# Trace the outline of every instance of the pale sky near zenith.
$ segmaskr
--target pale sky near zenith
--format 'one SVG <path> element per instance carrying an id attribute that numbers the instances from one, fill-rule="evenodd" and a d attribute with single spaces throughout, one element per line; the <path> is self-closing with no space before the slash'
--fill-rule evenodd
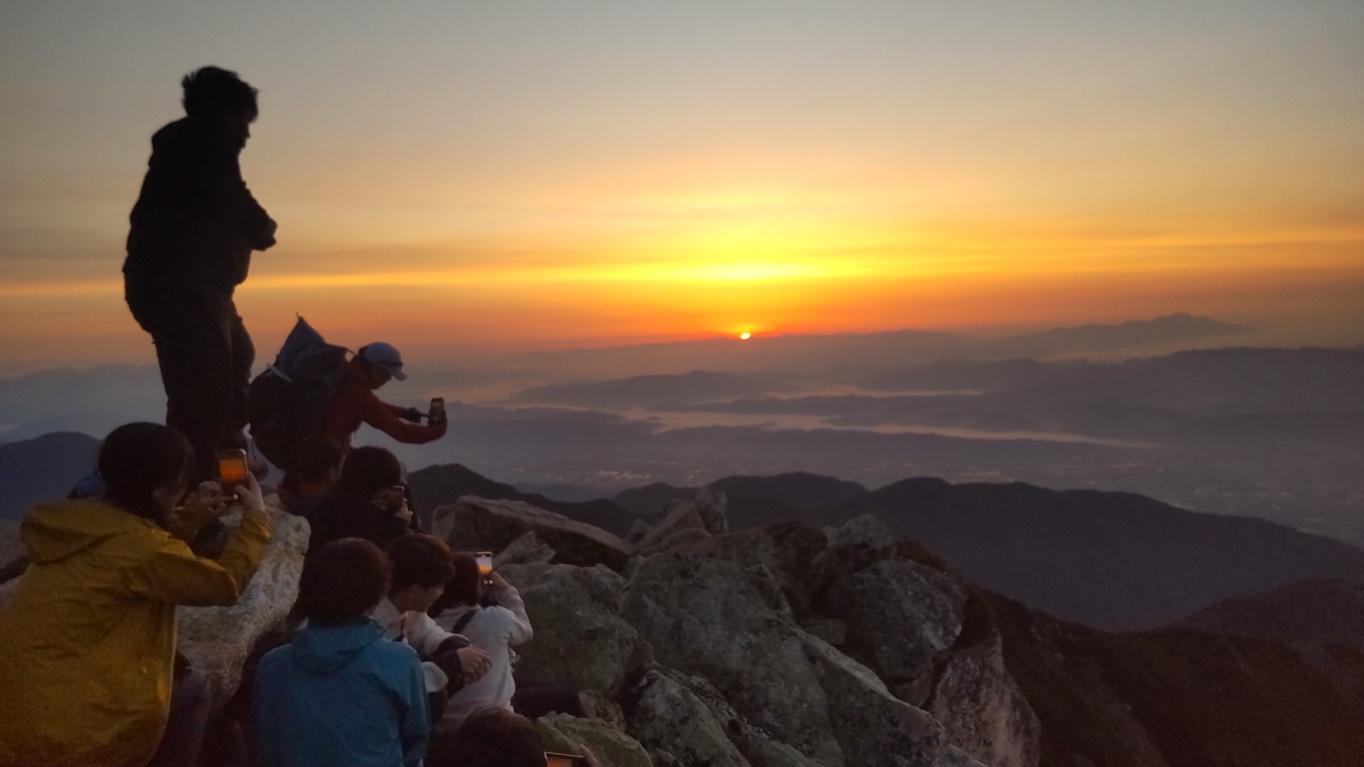
<path id="1" fill-rule="evenodd" d="M 247 183 L 280 224 L 279 247 L 258 256 L 237 300 L 267 359 L 299 311 L 339 342 L 353 346 L 381 337 L 426 358 L 725 335 L 929 328 L 986 332 L 1190 311 L 1267 328 L 1282 342 L 1359 343 L 1364 339 L 1364 3 L 1344 2 L 794 2 L 466 2 L 114 3 L 0 0 L 0 373 L 111 361 L 152 362 L 150 345 L 122 305 L 120 271 L 126 227 L 156 128 L 180 115 L 178 78 L 205 63 L 234 69 L 261 91 L 261 114 L 242 160 Z"/>

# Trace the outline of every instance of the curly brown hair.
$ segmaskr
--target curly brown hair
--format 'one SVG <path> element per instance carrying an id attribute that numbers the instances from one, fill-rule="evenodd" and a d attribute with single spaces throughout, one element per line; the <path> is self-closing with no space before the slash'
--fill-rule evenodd
<path id="1" fill-rule="evenodd" d="M 359 618 L 371 611 L 389 591 L 391 566 L 386 554 L 370 541 L 352 537 L 329 542 L 308 557 L 301 579 L 298 613 L 319 625 L 335 625 Z"/>

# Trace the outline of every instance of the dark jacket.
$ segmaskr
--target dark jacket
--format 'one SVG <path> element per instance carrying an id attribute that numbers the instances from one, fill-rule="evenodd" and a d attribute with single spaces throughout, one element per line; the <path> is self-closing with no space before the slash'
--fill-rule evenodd
<path id="1" fill-rule="evenodd" d="M 259 761 L 262 767 L 309 767 L 313 765 L 345 765 L 349 767 L 417 767 L 425 752 L 430 726 L 423 676 L 416 652 L 405 644 L 382 639 L 382 629 L 374 622 L 363 618 L 338 626 L 310 626 L 298 631 L 289 645 L 270 651 L 260 662 L 253 691 L 253 720 Z"/>
<path id="2" fill-rule="evenodd" d="M 316 551 L 329 542 L 347 537 L 358 537 L 372 542 L 381 548 L 385 548 L 392 540 L 409 532 L 409 526 L 390 512 L 375 506 L 366 499 L 356 498 L 333 491 L 311 513 L 308 518 L 312 528 L 309 550 Z"/>
<path id="3" fill-rule="evenodd" d="M 212 287 L 229 293 L 246 278 L 252 249 L 263 250 L 274 244 L 275 223 L 255 200 L 242 178 L 238 158 L 244 140 L 226 121 L 203 116 L 182 118 L 161 128 L 152 138 L 153 151 L 139 197 L 131 213 L 124 272 L 129 292 L 174 290 L 194 286 Z"/>

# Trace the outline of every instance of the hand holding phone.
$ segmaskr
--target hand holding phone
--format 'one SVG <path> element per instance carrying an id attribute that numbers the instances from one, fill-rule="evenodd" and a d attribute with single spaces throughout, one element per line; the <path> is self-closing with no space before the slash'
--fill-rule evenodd
<path id="1" fill-rule="evenodd" d="M 428 418 L 429 422 L 433 424 L 445 422 L 446 418 L 445 401 L 443 397 L 437 397 L 432 399 Z"/>

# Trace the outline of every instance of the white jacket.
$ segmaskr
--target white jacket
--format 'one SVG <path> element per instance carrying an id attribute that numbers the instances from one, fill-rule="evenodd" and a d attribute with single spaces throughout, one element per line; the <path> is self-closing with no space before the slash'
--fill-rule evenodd
<path id="1" fill-rule="evenodd" d="M 451 696 L 443 718 L 445 723 L 456 726 L 469 713 L 476 709 L 493 706 L 511 709 L 510 703 L 515 690 L 515 684 L 512 673 L 512 647 L 532 639 L 533 631 L 521 597 L 515 588 L 508 585 L 495 591 L 500 605 L 486 608 L 477 606 L 458 606 L 444 610 L 434 621 L 446 632 L 467 612 L 475 611 L 461 632 L 473 645 L 485 651 L 491 657 L 491 667 L 483 677 L 466 685 Z"/>
<path id="2" fill-rule="evenodd" d="M 402 612 L 385 596 L 371 613 L 371 618 L 383 628 L 385 639 L 404 642 L 414 649 L 422 660 L 422 667 L 427 693 L 435 692 L 445 688 L 449 682 L 447 675 L 434 663 L 427 661 L 447 639 L 460 636 L 444 630 L 426 613 L 415 611 Z"/>

